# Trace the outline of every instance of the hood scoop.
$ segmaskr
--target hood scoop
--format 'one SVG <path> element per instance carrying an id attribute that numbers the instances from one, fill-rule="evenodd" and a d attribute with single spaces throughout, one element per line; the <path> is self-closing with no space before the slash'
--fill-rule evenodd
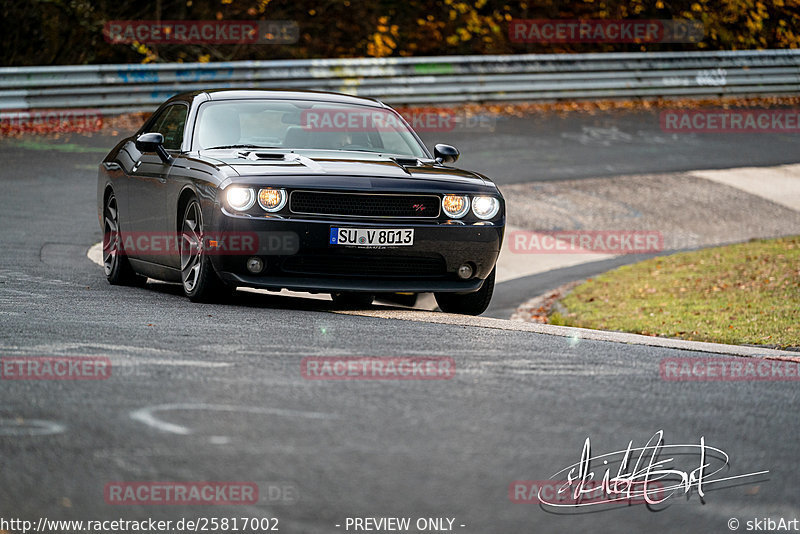
<path id="1" fill-rule="evenodd" d="M 272 166 L 290 167 L 295 166 L 305 167 L 318 172 L 325 172 L 322 166 L 315 161 L 307 157 L 294 153 L 265 152 L 253 151 L 240 151 L 238 154 L 239 158 Z"/>
<path id="2" fill-rule="evenodd" d="M 259 151 L 244 151 L 239 153 L 239 157 L 252 161 L 262 161 L 276 164 L 293 165 L 303 165 L 298 155 L 293 153 L 257 152 Z"/>

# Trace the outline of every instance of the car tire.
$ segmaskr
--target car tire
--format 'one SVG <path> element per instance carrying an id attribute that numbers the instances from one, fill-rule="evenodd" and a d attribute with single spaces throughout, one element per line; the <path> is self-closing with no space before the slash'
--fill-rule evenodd
<path id="1" fill-rule="evenodd" d="M 204 244 L 202 210 L 196 198 L 192 198 L 187 204 L 181 219 L 180 234 L 181 245 L 180 250 L 181 281 L 185 295 L 193 302 L 220 302 L 230 295 L 230 290 L 218 277 L 205 250 Z"/>
<path id="2" fill-rule="evenodd" d="M 124 251 L 120 229 L 118 204 L 113 190 L 108 196 L 105 202 L 103 212 L 103 225 L 104 229 L 102 245 L 103 265 L 106 278 L 110 284 L 115 285 L 136 286 L 140 287 L 145 285 L 147 279 L 134 271 Z"/>
<path id="3" fill-rule="evenodd" d="M 495 279 L 496 267 L 485 280 L 481 288 L 476 292 L 463 294 L 453 293 L 434 293 L 435 298 L 442 312 L 469 315 L 479 315 L 485 311 L 488 307 L 492 297 L 495 283 Z"/>
<path id="4" fill-rule="evenodd" d="M 372 304 L 375 296 L 369 293 L 351 292 L 343 292 L 341 293 L 332 293 L 331 296 L 335 307 L 341 309 L 362 309 L 369 308 Z"/>

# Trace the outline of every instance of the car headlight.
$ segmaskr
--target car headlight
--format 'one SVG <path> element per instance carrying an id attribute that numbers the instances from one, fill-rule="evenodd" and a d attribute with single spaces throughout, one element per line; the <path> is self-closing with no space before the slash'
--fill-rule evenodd
<path id="1" fill-rule="evenodd" d="M 496 216 L 500 208 L 500 203 L 497 198 L 489 196 L 477 196 L 472 198 L 472 210 L 475 216 L 481 219 L 486 220 L 491 219 Z"/>
<path id="2" fill-rule="evenodd" d="M 252 189 L 239 187 L 231 187 L 227 189 L 226 195 L 227 203 L 233 209 L 237 211 L 245 211 L 254 205 L 255 201 L 255 195 Z"/>
<path id="3" fill-rule="evenodd" d="M 266 212 L 276 212 L 282 209 L 285 205 L 287 201 L 287 195 L 284 189 L 276 189 L 267 188 L 263 189 L 260 189 L 258 197 L 259 204 Z"/>
<path id="4" fill-rule="evenodd" d="M 467 196 L 459 195 L 444 195 L 442 202 L 442 209 L 447 216 L 455 219 L 462 218 L 469 211 L 469 199 Z"/>

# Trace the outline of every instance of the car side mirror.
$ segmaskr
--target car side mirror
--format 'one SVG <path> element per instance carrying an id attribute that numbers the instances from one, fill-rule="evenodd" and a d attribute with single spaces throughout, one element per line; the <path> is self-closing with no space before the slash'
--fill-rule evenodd
<path id="1" fill-rule="evenodd" d="M 434 148 L 434 154 L 436 162 L 440 164 L 447 163 L 454 163 L 458 160 L 460 153 L 455 147 L 445 144 L 437 144 Z"/>
<path id="2" fill-rule="evenodd" d="M 161 133 L 154 132 L 150 133 L 145 133 L 139 136 L 135 141 L 136 149 L 143 153 L 152 152 L 157 153 L 161 160 L 165 163 L 171 162 L 173 158 L 166 151 L 163 146 L 164 138 Z"/>

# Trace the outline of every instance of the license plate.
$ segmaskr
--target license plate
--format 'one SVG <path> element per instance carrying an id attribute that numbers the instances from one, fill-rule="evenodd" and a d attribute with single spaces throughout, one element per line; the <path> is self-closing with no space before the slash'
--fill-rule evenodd
<path id="1" fill-rule="evenodd" d="M 370 247 L 395 246 L 408 246 L 413 245 L 414 237 L 414 229 L 385 229 L 363 228 L 346 228 L 332 227 L 330 231 L 330 245 L 337 245 L 359 246 Z"/>

